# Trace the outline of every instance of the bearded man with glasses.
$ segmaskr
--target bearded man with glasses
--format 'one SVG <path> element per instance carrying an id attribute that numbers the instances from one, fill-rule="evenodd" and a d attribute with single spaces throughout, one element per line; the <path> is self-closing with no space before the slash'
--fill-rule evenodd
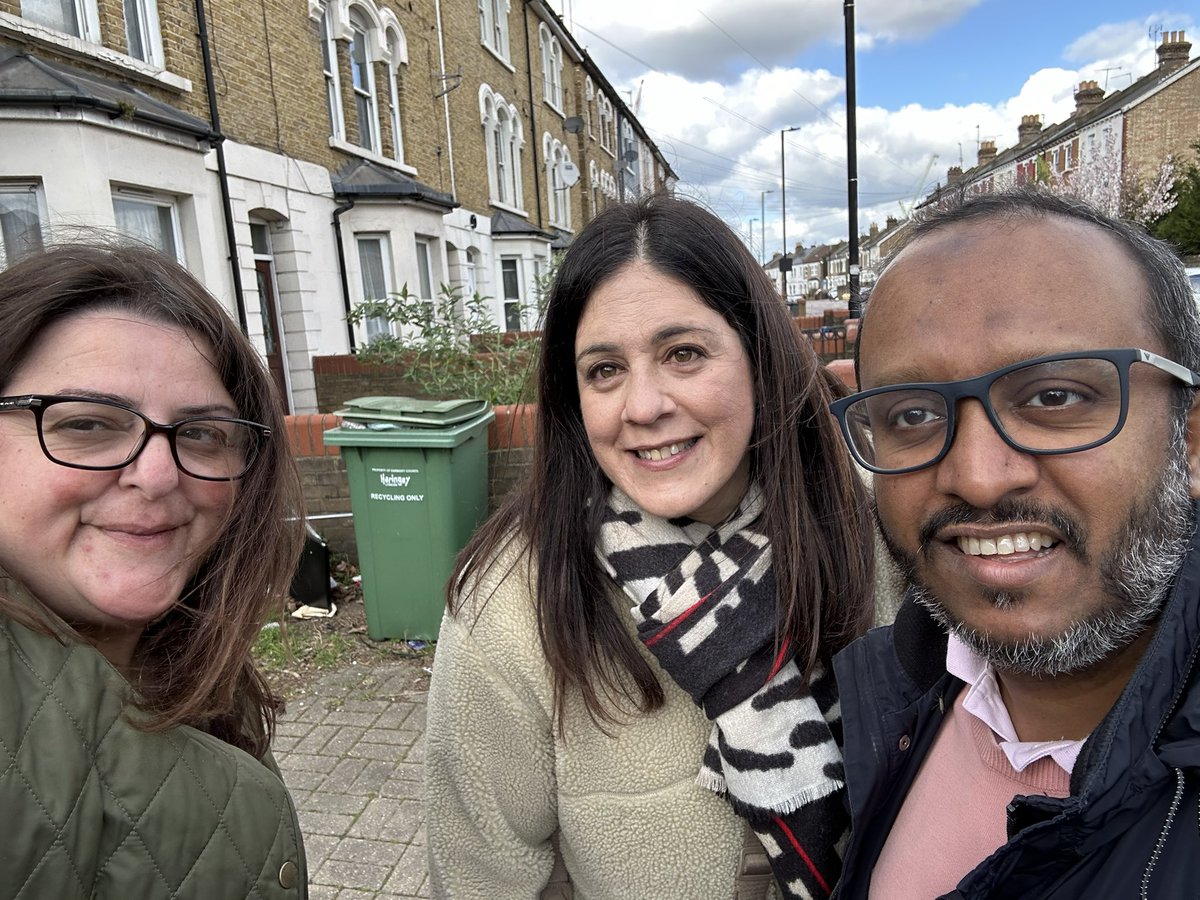
<path id="1" fill-rule="evenodd" d="M 906 245 L 884 268 L 864 313 L 855 368 L 862 391 L 832 404 L 851 453 L 873 475 L 876 519 L 909 589 L 894 624 L 853 643 L 834 660 L 842 701 L 852 835 L 838 892 L 840 899 L 1194 897 L 1200 874 L 1200 553 L 1189 465 L 1197 445 L 1189 423 L 1200 378 L 1200 319 L 1178 257 L 1140 230 L 1082 205 L 1033 190 L 974 196 L 913 223 Z"/>

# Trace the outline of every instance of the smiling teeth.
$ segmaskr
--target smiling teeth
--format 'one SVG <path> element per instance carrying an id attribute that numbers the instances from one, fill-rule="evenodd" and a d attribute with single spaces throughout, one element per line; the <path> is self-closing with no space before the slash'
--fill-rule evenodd
<path id="1" fill-rule="evenodd" d="M 635 452 L 640 459 L 647 460 L 658 461 L 672 457 L 689 448 L 696 443 L 696 439 L 691 439 L 684 442 L 647 450 L 639 450 Z"/>
<path id="2" fill-rule="evenodd" d="M 1028 532 L 1005 535 L 995 538 L 979 538 L 964 536 L 957 537 L 958 548 L 965 554 L 976 556 L 1009 555 L 1016 553 L 1046 549 L 1054 545 L 1057 541 L 1048 535 L 1038 532 Z"/>

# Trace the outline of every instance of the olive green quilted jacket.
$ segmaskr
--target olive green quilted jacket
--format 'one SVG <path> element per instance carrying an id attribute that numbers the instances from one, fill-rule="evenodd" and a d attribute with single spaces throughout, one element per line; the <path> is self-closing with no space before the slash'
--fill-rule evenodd
<path id="1" fill-rule="evenodd" d="M 66 644 L 0 617 L 0 900 L 204 898 L 305 898 L 307 878 L 301 836 L 293 804 L 279 776 L 266 763 L 210 735 L 185 726 L 154 735 L 136 730 L 124 716 L 128 685 L 98 652 L 89 646 Z"/>

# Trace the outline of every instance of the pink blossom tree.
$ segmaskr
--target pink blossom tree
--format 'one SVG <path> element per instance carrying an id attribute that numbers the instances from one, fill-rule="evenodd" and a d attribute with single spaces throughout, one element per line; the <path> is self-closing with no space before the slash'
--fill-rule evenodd
<path id="1" fill-rule="evenodd" d="M 1173 192 L 1176 173 L 1173 157 L 1168 155 L 1157 168 L 1146 176 L 1130 171 L 1124 171 L 1116 136 L 1112 129 L 1105 129 L 1102 145 L 1081 156 L 1080 164 L 1074 171 L 1057 175 L 1048 174 L 1041 180 L 1052 193 L 1083 200 L 1108 215 L 1118 216 L 1146 225 L 1159 219 L 1173 208 L 1176 202 Z"/>

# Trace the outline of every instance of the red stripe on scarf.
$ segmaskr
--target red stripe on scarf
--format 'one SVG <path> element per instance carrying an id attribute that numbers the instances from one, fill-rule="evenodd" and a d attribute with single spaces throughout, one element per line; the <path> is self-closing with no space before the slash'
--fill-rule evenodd
<path id="1" fill-rule="evenodd" d="M 784 663 L 786 655 L 790 646 L 790 639 L 785 639 L 775 660 L 771 670 L 764 683 L 769 682 L 778 672 Z"/>
<path id="2" fill-rule="evenodd" d="M 686 620 L 693 612 L 707 601 L 715 592 L 716 592 L 715 590 L 699 600 L 687 609 L 665 626 L 657 633 L 643 642 L 645 646 L 650 647 L 669 634 Z"/>
<path id="3" fill-rule="evenodd" d="M 830 891 L 830 887 L 808 855 L 799 843 L 792 832 L 781 818 L 777 816 L 772 818 L 790 842 L 793 848 L 800 856 L 822 890 L 828 895 Z"/>

